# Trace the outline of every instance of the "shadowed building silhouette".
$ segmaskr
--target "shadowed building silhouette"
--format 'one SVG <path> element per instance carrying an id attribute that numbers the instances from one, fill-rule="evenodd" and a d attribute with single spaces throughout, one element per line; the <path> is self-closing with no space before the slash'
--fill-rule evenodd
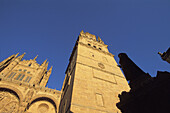
<path id="1" fill-rule="evenodd" d="M 164 61 L 168 61 L 166 62 L 170 63 L 170 47 L 167 51 L 162 54 L 163 53 L 158 52 L 158 53 Z"/>
<path id="2" fill-rule="evenodd" d="M 122 69 L 126 78 L 129 82 L 129 83 L 131 90 L 128 92 L 125 91 L 120 94 L 122 95 L 119 95 L 120 101 L 121 102 L 117 103 L 117 107 L 121 110 L 122 113 L 168 113 L 170 112 L 169 108 L 170 102 L 170 95 L 169 97 L 170 91 L 170 73 L 168 72 L 162 72 L 158 71 L 156 77 L 152 77 L 148 74 L 142 71 L 125 53 L 121 53 L 118 55 L 120 59 L 120 62 L 119 62 Z"/>

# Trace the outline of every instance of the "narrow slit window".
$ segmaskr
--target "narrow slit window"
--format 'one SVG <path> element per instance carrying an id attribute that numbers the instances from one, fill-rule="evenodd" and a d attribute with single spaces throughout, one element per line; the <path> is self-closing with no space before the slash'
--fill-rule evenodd
<path id="1" fill-rule="evenodd" d="M 31 76 L 27 82 L 29 83 L 32 77 Z"/>
<path id="2" fill-rule="evenodd" d="M 7 77 L 9 78 L 15 73 L 13 72 Z"/>
<path id="3" fill-rule="evenodd" d="M 95 48 L 96 48 L 96 46 L 92 46 Z"/>
<path id="4" fill-rule="evenodd" d="M 16 74 L 15 72 L 11 78 L 15 78 L 14 77 Z"/>
<path id="5" fill-rule="evenodd" d="M 8 78 L 12 78 L 17 74 L 13 72 L 8 76 Z"/>
<path id="6" fill-rule="evenodd" d="M 104 103 L 102 94 L 96 94 L 96 101 L 98 106 L 104 106 Z"/>
<path id="7" fill-rule="evenodd" d="M 29 78 L 29 77 L 28 75 L 24 82 L 27 82 Z"/>
<path id="8" fill-rule="evenodd" d="M 16 79 L 17 80 L 21 77 L 22 73 L 21 75 L 20 73 Z"/>
<path id="9" fill-rule="evenodd" d="M 90 46 L 91 46 L 91 44 L 87 44 Z"/>
<path id="10" fill-rule="evenodd" d="M 22 80 L 25 76 L 26 75 L 22 75 L 19 80 L 22 81 Z"/>

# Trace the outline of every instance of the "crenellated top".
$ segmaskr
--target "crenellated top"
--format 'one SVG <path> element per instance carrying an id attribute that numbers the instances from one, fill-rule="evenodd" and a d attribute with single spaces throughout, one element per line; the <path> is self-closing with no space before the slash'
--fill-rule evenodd
<path id="1" fill-rule="evenodd" d="M 97 40 L 95 35 L 88 33 L 90 32 L 85 32 L 82 30 L 79 35 L 79 37 L 87 38 L 92 40 L 95 41 L 100 42 L 98 43 L 104 44 L 104 42 L 100 39 L 102 38 L 98 37 L 98 40 Z"/>
<path id="2" fill-rule="evenodd" d="M 104 43 L 100 37 L 99 36 L 97 40 L 96 37 L 96 36 L 87 32 L 85 32 L 82 30 L 79 35 L 78 39 L 78 43 L 79 42 L 92 47 L 95 49 L 97 49 L 105 52 L 109 52 L 107 47 L 109 46 L 105 44 Z"/>
<path id="3" fill-rule="evenodd" d="M 87 32 L 84 32 L 83 29 L 80 33 L 79 37 L 82 37 L 91 39 L 95 41 L 96 41 L 96 36 Z"/>

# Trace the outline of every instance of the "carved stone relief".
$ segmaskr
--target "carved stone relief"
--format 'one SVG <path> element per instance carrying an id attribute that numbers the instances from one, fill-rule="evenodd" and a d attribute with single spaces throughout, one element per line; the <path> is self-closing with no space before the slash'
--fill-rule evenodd
<path id="1" fill-rule="evenodd" d="M 55 111 L 57 111 L 54 105 L 50 102 L 46 100 L 41 100 L 37 101 L 31 104 L 28 110 L 26 111 L 29 113 L 58 113 Z"/>
<path id="2" fill-rule="evenodd" d="M 38 108 L 38 112 L 40 113 L 44 113 L 48 112 L 49 108 L 49 106 L 47 104 L 43 103 L 39 105 Z"/>
<path id="3" fill-rule="evenodd" d="M 5 92 L 1 91 L 0 94 L 0 113 L 17 113 L 19 108 L 19 100 L 14 94 L 9 92 Z"/>
<path id="4" fill-rule="evenodd" d="M 25 97 L 24 102 L 30 102 L 30 100 L 31 100 L 34 93 L 34 89 L 33 91 L 32 89 L 28 91 Z"/>

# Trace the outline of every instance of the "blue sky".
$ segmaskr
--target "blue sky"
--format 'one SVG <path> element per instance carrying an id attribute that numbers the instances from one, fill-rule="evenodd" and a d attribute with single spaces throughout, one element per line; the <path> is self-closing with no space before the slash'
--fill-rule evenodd
<path id="1" fill-rule="evenodd" d="M 127 54 L 141 69 L 155 77 L 157 70 L 164 71 L 170 71 L 170 65 L 166 62 L 162 61 L 157 52 L 163 52 L 167 50 L 170 45 L 170 0 L 82 0 L 12 0 L 0 0 L 0 38 L 1 42 L 0 47 L 0 61 L 13 54 L 26 52 L 24 59 L 32 59 L 38 54 L 37 62 L 41 64 L 47 58 L 49 62 L 49 67 L 53 65 L 53 71 L 48 84 L 48 87 L 52 88 L 61 89 L 65 74 L 64 73 L 66 69 L 70 55 L 76 40 L 81 30 L 100 36 L 105 43 L 109 45 L 108 47 L 111 53 L 115 55 L 115 58 L 118 63 L 118 59 L 117 55 L 122 52 L 128 53 Z"/>

